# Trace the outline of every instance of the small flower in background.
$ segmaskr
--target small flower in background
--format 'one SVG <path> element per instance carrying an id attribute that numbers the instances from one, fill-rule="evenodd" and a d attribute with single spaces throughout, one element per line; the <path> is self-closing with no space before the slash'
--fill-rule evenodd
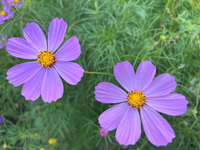
<path id="1" fill-rule="evenodd" d="M 56 143 L 56 139 L 52 138 L 50 138 L 48 142 L 49 142 L 50 145 L 52 145 Z"/>
<path id="2" fill-rule="evenodd" d="M 171 143 L 173 138 L 175 138 L 175 133 L 170 125 L 157 111 L 170 115 L 174 116 L 178 116 L 184 114 L 187 110 L 187 106 L 188 102 L 183 95 L 179 94 L 170 94 L 176 87 L 175 78 L 170 75 L 166 73 L 158 76 L 153 80 L 156 72 L 156 67 L 149 61 L 145 61 L 140 64 L 137 69 L 136 74 L 131 64 L 127 61 L 118 64 L 114 68 L 114 73 L 115 77 L 124 89 L 128 90 L 128 94 L 118 87 L 113 84 L 106 82 L 99 83 L 96 87 L 95 93 L 95 97 L 99 102 L 106 103 L 120 103 L 110 108 L 101 114 L 99 118 L 99 122 L 102 128 L 103 128 L 107 131 L 113 130 L 117 128 L 116 133 L 116 140 L 122 145 L 134 145 L 139 139 L 141 135 L 141 123 L 139 114 L 138 110 L 140 107 L 140 113 L 144 130 L 147 137 L 151 143 L 157 146 L 165 146 L 169 143 Z"/>
<path id="3" fill-rule="evenodd" d="M 39 150 L 44 150 L 44 148 L 40 148 Z"/>
<path id="4" fill-rule="evenodd" d="M 24 83 L 25 83 L 22 89 L 22 94 L 26 100 L 36 100 L 41 96 L 44 102 L 48 102 L 49 103 L 58 99 L 62 97 L 64 89 L 62 81 L 60 76 L 67 82 L 72 85 L 76 85 L 81 79 L 83 75 L 84 69 L 78 64 L 73 62 L 69 62 L 77 59 L 81 52 L 81 47 L 79 41 L 76 37 L 72 37 L 69 39 L 60 47 L 64 39 L 67 27 L 67 23 L 62 19 L 54 18 L 50 24 L 48 34 L 48 49 L 46 38 L 43 32 L 39 26 L 35 23 L 28 23 L 26 27 L 23 30 L 24 35 L 25 39 L 21 38 L 15 37 L 9 39 L 6 45 L 6 50 L 12 55 L 19 58 L 28 59 L 37 59 L 37 61 L 33 61 L 20 64 L 13 67 L 7 71 L 7 80 L 16 87 Z M 59 49 L 54 55 L 54 53 L 59 47 Z"/>
<path id="5" fill-rule="evenodd" d="M 198 9 L 199 6 L 197 5 L 200 5 L 200 0 L 190 0 L 190 1 L 192 5 L 195 9 Z"/>
<path id="6" fill-rule="evenodd" d="M 108 134 L 108 130 L 107 132 L 104 128 L 101 128 L 100 133 L 102 137 L 103 135 L 103 137 L 107 135 Z"/>
<path id="7" fill-rule="evenodd" d="M 34 136 L 38 136 L 38 133 L 34 133 Z"/>
<path id="8" fill-rule="evenodd" d="M 5 0 L 0 0 L 2 1 L 3 9 L 4 10 L 0 10 L 0 24 L 2 24 L 6 21 L 4 20 L 8 20 L 9 18 L 13 18 L 14 11 L 11 11 L 11 8 L 7 6 L 7 3 L 6 5 Z"/>
<path id="9" fill-rule="evenodd" d="M 7 41 L 7 35 L 5 35 L 1 34 L 0 37 L 0 49 L 1 49 L 6 45 Z"/>
<path id="10" fill-rule="evenodd" d="M 7 0 L 7 2 L 9 6 L 10 7 L 14 6 L 19 7 L 21 7 L 24 2 L 24 0 Z"/>
<path id="11" fill-rule="evenodd" d="M 7 144 L 3 144 L 3 148 L 7 149 L 5 148 L 7 148 Z"/>
<path id="12" fill-rule="evenodd" d="M 0 116 L 0 123 L 4 122 L 3 121 L 3 120 Z"/>
<path id="13" fill-rule="evenodd" d="M 36 104 L 32 104 L 33 109 L 34 108 L 38 106 Z"/>

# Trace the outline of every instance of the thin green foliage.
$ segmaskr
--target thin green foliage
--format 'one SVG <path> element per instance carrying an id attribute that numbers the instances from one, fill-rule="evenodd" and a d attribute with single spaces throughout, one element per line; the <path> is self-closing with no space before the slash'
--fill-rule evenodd
<path id="1" fill-rule="evenodd" d="M 35 22 L 39 25 L 47 37 L 49 23 L 56 17 L 62 18 L 68 23 L 68 28 L 64 42 L 70 37 L 75 36 L 79 39 L 81 47 L 81 56 L 76 60 L 86 71 L 81 81 L 75 86 L 70 85 L 63 80 L 64 86 L 64 96 L 56 102 L 48 103 L 44 103 L 41 98 L 35 101 L 26 100 L 21 94 L 21 90 L 22 86 L 15 87 L 6 80 L 6 73 L 8 69 L 17 64 L 28 61 L 16 58 L 8 54 L 5 47 L 0 50 L 0 62 L 1 66 L 0 75 L 0 115 L 3 119 L 3 123 L 0 124 L 0 148 L 6 147 L 13 150 L 24 149 L 37 150 L 41 148 L 49 150 L 81 150 L 85 149 L 89 150 L 100 149 L 118 150 L 122 149 L 131 150 L 196 150 L 200 149 L 200 117 L 199 112 L 200 108 L 199 104 L 200 88 L 200 40 L 199 36 L 200 28 L 200 11 L 193 8 L 189 0 L 176 1 L 174 0 L 66 0 L 26 0 L 21 8 L 15 8 L 14 18 L 8 20 L 2 25 L 0 25 L 0 33 L 7 34 L 9 38 L 14 37 L 23 37 L 23 29 L 26 25 L 26 23 Z M 162 114 L 165 118 L 172 126 L 176 135 L 175 139 L 165 147 L 157 147 L 151 144 L 143 131 L 140 139 L 135 145 L 129 146 L 119 145 L 115 138 L 115 131 L 110 131 L 106 137 L 101 137 L 99 133 L 100 127 L 98 123 L 98 118 L 100 114 L 111 106 L 106 104 L 102 104 L 95 99 L 94 94 L 95 87 L 99 82 L 108 81 L 120 87 L 113 74 L 113 68 L 118 62 L 129 61 L 135 69 L 143 60 L 149 60 L 155 65 L 157 70 L 156 75 L 164 73 L 168 73 L 175 77 L 178 84 L 174 93 L 179 93 L 185 96 L 189 102 L 187 113 L 181 116 L 173 117 Z M 51 138 L 56 139 L 56 144 L 52 145 L 47 142 Z M 160 36 L 165 36 L 165 40 L 161 39 Z"/>

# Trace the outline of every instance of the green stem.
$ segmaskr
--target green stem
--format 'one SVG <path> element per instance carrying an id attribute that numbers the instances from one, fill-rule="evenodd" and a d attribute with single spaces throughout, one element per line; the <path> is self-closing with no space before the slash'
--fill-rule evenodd
<path id="1" fill-rule="evenodd" d="M 84 71 L 84 73 L 93 74 L 101 74 L 110 75 L 114 76 L 114 74 L 107 73 L 103 72 L 94 72 Z"/>

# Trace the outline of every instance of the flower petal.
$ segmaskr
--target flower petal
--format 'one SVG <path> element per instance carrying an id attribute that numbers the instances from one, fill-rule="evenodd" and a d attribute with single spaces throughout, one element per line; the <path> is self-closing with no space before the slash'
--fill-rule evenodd
<path id="1" fill-rule="evenodd" d="M 115 66 L 114 67 L 114 74 L 119 83 L 130 93 L 131 93 L 132 89 L 134 92 L 135 88 L 135 73 L 132 65 L 127 61 L 121 63 L 119 63 Z"/>
<path id="2" fill-rule="evenodd" d="M 138 111 L 138 109 L 133 109 L 135 108 L 130 107 L 122 119 L 117 129 L 116 134 L 116 139 L 119 143 L 121 145 L 133 145 L 137 142 L 141 135 L 141 123 Z"/>
<path id="3" fill-rule="evenodd" d="M 163 74 L 162 74 L 156 77 L 148 87 L 144 90 L 144 94 L 147 95 L 147 99 L 149 97 L 158 97 L 170 94 L 176 87 L 175 77 L 172 76 L 167 73 Z"/>
<path id="4" fill-rule="evenodd" d="M 7 16 L 2 19 L 6 20 L 12 18 L 13 18 L 14 11 L 9 11 L 8 13 L 7 11 Z"/>
<path id="5" fill-rule="evenodd" d="M 5 19 L 0 15 L 0 24 L 4 24 L 5 23 Z"/>
<path id="6" fill-rule="evenodd" d="M 158 111 L 169 115 L 176 116 L 184 114 L 187 110 L 187 106 L 188 102 L 183 95 L 179 94 L 171 94 L 161 97 L 153 97 L 147 98 L 146 103 L 148 105 Z"/>
<path id="7" fill-rule="evenodd" d="M 115 85 L 111 83 L 106 82 L 102 82 L 98 84 L 95 89 L 96 89 L 94 93 L 95 93 L 95 99 L 99 101 L 99 102 L 106 103 L 117 103 L 126 101 L 127 94 L 121 89 Z"/>
<path id="8" fill-rule="evenodd" d="M 45 74 L 46 72 L 46 68 L 42 67 L 39 68 L 41 68 L 33 77 L 33 79 L 32 77 L 29 81 L 25 83 L 22 89 L 22 93 L 20 93 L 24 96 L 26 100 L 30 100 L 34 101 L 34 100 L 38 99 L 41 94 L 43 81 L 44 81 Z"/>
<path id="9" fill-rule="evenodd" d="M 6 45 L 4 43 L 0 41 L 0 49 L 1 49 Z"/>
<path id="10" fill-rule="evenodd" d="M 67 27 L 67 23 L 63 20 L 63 18 L 60 19 L 56 18 L 52 20 L 49 27 L 48 36 L 48 50 L 51 50 L 49 51 L 54 52 L 61 44 L 63 42 Z"/>
<path id="11" fill-rule="evenodd" d="M 27 62 L 25 63 L 19 64 L 11 68 L 7 71 L 7 78 L 5 79 L 9 80 L 9 83 L 13 84 L 15 86 L 19 86 L 19 85 L 24 83 L 30 80 L 41 68 L 38 64 L 38 62 Z"/>
<path id="12" fill-rule="evenodd" d="M 51 103 L 49 102 L 55 101 L 60 98 L 62 97 L 63 93 L 63 84 L 58 74 L 54 68 L 52 67 L 50 68 L 46 68 L 46 73 L 45 78 L 43 83 L 42 96 L 43 101 L 46 102 Z"/>
<path id="13" fill-rule="evenodd" d="M 57 61 L 54 66 L 55 67 L 57 71 L 63 79 L 67 82 L 72 85 L 76 85 L 81 79 L 83 76 L 84 69 L 78 64 L 77 63 L 69 62 L 65 62 Z"/>
<path id="14" fill-rule="evenodd" d="M 55 55 L 56 60 L 65 61 L 71 61 L 75 60 L 80 56 L 81 52 L 81 47 L 79 43 L 79 40 L 75 37 L 71 37 L 71 38 L 67 40 L 57 52 Z"/>
<path id="15" fill-rule="evenodd" d="M 7 6 L 6 1 L 5 0 L 1 0 L 2 6 Z"/>
<path id="16" fill-rule="evenodd" d="M 4 0 L 1 0 L 3 6 L 3 10 L 7 12 L 8 14 L 11 10 L 11 9 Z M 5 15 L 5 17 L 6 17 L 6 16 Z"/>
<path id="17" fill-rule="evenodd" d="M 32 22 L 33 23 L 27 23 L 27 25 L 23 30 L 24 36 L 28 42 L 32 44 L 36 48 L 38 52 L 40 51 L 47 50 L 47 47 L 46 38 L 42 30 L 41 29 L 36 23 Z"/>
<path id="18" fill-rule="evenodd" d="M 145 61 L 141 63 L 140 64 L 137 69 L 136 73 L 135 82 L 136 90 L 138 91 L 142 91 L 149 86 L 153 79 L 155 75 L 156 71 L 156 67 L 149 61 Z"/>
<path id="19" fill-rule="evenodd" d="M 175 138 L 175 134 L 172 128 L 166 120 L 158 113 L 152 109 L 145 105 L 142 106 L 140 110 L 141 110 L 141 116 L 142 122 L 144 129 L 145 133 L 147 137 L 151 143 L 157 146 L 165 146 L 169 143 L 171 143 L 173 138 Z"/>
<path id="20" fill-rule="evenodd" d="M 25 40 L 21 38 L 15 37 L 8 39 L 8 42 L 6 44 L 6 49 L 11 55 L 19 58 L 28 59 L 37 59 L 37 56 L 39 52 L 34 48 L 34 46 Z"/>
<path id="21" fill-rule="evenodd" d="M 118 127 L 119 124 L 121 120 L 127 111 L 127 109 L 131 106 L 127 103 L 120 103 L 122 104 L 118 104 L 108 109 L 101 114 L 98 119 L 99 121 L 100 126 L 106 130 L 109 131 L 113 130 Z"/>

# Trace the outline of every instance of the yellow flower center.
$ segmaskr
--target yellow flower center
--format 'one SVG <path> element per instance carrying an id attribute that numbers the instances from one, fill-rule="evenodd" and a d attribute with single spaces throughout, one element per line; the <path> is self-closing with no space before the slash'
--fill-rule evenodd
<path id="1" fill-rule="evenodd" d="M 2 42 L 4 42 L 5 41 L 2 37 Z"/>
<path id="2" fill-rule="evenodd" d="M 16 4 L 20 3 L 20 0 L 14 0 L 15 5 Z"/>
<path id="3" fill-rule="evenodd" d="M 1 16 L 5 17 L 6 15 L 7 17 L 7 13 L 3 10 L 1 11 L 0 12 Z"/>
<path id="4" fill-rule="evenodd" d="M 41 67 L 43 67 L 43 66 L 47 68 L 50 68 L 55 62 L 55 55 L 51 52 L 48 50 L 43 50 L 43 53 L 41 50 L 40 52 L 37 56 L 38 60 L 37 60 L 40 65 L 41 63 Z"/>
<path id="5" fill-rule="evenodd" d="M 146 99 L 145 101 L 146 96 L 143 92 L 135 91 L 136 92 L 132 91 L 130 91 L 132 92 L 127 94 L 127 99 L 128 103 L 132 106 L 131 107 L 137 108 L 141 108 L 141 106 L 145 103 Z"/>

